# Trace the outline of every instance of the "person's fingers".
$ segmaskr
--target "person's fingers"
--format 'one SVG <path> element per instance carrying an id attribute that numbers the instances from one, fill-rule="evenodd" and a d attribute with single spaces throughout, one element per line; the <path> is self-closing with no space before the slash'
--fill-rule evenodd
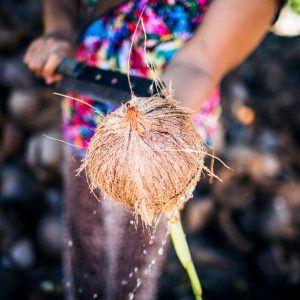
<path id="1" fill-rule="evenodd" d="M 27 64 L 29 64 L 34 57 L 36 53 L 41 47 L 41 46 L 43 43 L 42 39 L 37 39 L 39 40 L 34 41 L 29 47 L 26 53 L 24 58 L 24 62 Z"/>
<path id="2" fill-rule="evenodd" d="M 62 56 L 57 54 L 58 53 L 52 53 L 48 58 L 44 66 L 43 70 L 43 74 L 50 76 L 53 75 L 56 69 L 62 60 L 63 58 Z"/>
<path id="3" fill-rule="evenodd" d="M 45 37 L 37 40 L 32 43 L 29 47 L 25 55 L 23 60 L 29 69 L 33 71 L 36 75 L 44 77 L 46 83 L 50 84 L 61 79 L 61 76 L 54 74 L 56 69 L 60 63 L 66 56 L 71 55 L 72 50 L 72 46 L 70 42 L 66 41 L 59 40 L 51 38 L 45 38 Z"/>
<path id="4" fill-rule="evenodd" d="M 28 67 L 31 70 L 38 75 L 42 74 L 42 69 L 48 55 L 49 55 L 49 51 L 45 45 L 44 41 L 43 40 L 39 40 L 35 42 L 34 42 L 27 52 L 24 58 L 24 62 Z"/>
<path id="5" fill-rule="evenodd" d="M 42 75 L 43 73 L 44 66 L 50 54 L 49 49 L 45 49 L 45 47 L 42 47 L 36 50 L 34 57 L 31 60 L 29 67 L 38 75 Z"/>
<path id="6" fill-rule="evenodd" d="M 28 65 L 32 56 L 32 51 L 33 53 L 35 46 L 36 48 L 37 42 L 38 41 L 35 41 L 31 43 L 26 52 L 24 56 L 23 60 L 26 65 Z"/>
<path id="7" fill-rule="evenodd" d="M 62 76 L 58 74 L 56 74 L 52 76 L 44 75 L 45 81 L 47 84 L 51 84 L 58 81 L 62 79 Z"/>

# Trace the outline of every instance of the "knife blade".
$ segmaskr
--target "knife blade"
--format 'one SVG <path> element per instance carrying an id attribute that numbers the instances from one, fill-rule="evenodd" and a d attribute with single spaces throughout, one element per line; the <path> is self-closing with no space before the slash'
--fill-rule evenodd
<path id="1" fill-rule="evenodd" d="M 119 72 L 107 70 L 89 66 L 81 62 L 66 57 L 57 68 L 56 73 L 62 75 L 63 79 L 56 83 L 56 88 L 61 91 L 66 92 L 74 92 L 82 96 L 89 97 L 97 101 L 111 105 L 119 105 L 131 99 L 131 95 L 127 75 Z M 148 79 L 136 76 L 130 76 L 131 85 L 136 96 L 143 97 L 148 97 L 153 95 L 153 90 L 154 88 L 153 81 Z"/>

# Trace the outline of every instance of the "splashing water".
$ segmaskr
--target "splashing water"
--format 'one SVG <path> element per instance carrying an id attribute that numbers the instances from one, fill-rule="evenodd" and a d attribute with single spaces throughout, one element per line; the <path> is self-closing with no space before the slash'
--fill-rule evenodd
<path id="1" fill-rule="evenodd" d="M 164 253 L 164 251 L 162 247 L 158 250 L 158 255 L 162 256 Z"/>
<path id="2" fill-rule="evenodd" d="M 137 288 L 141 285 L 142 281 L 142 279 L 141 278 L 137 278 L 137 286 L 136 284 Z"/>
<path id="3" fill-rule="evenodd" d="M 161 246 L 157 252 L 157 257 L 154 257 L 150 262 L 147 267 L 143 270 L 142 275 L 143 273 L 146 277 L 150 273 L 154 265 L 156 264 L 158 256 L 161 256 L 164 254 L 164 248 L 167 243 L 167 238 L 170 233 L 170 230 L 168 224 L 167 226 L 166 232 L 164 236 L 164 237 L 161 242 Z M 139 278 L 138 276 L 135 287 L 133 289 L 128 295 L 128 299 L 133 299 L 135 293 L 140 286 L 143 280 L 140 276 Z M 155 234 L 158 223 L 156 223 L 153 231 L 150 237 L 149 245 L 153 244 L 156 237 Z M 142 253 L 143 255 L 147 255 L 149 250 L 143 249 Z M 136 273 L 138 272 L 138 268 L 136 267 L 135 266 L 134 271 Z M 133 277 L 133 273 L 130 273 L 129 276 L 130 278 Z M 160 215 L 159 218 L 160 220 Z"/>
<path id="4" fill-rule="evenodd" d="M 126 285 L 128 284 L 128 281 L 124 279 L 124 280 L 121 281 L 121 285 L 125 286 Z"/>

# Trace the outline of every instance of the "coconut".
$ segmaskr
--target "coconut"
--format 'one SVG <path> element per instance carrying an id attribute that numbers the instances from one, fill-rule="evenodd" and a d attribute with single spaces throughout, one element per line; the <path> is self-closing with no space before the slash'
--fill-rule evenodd
<path id="1" fill-rule="evenodd" d="M 148 98 L 140 98 L 133 96 L 131 100 L 113 112 L 106 116 L 96 130 L 91 140 L 81 169 L 85 169 L 87 173 L 91 190 L 98 188 L 107 196 L 133 210 L 136 216 L 140 216 L 146 225 L 151 225 L 159 212 L 169 212 L 192 193 L 204 167 L 204 150 L 203 141 L 192 120 L 192 112 L 186 108 L 179 106 L 170 93 L 165 92 Z"/>

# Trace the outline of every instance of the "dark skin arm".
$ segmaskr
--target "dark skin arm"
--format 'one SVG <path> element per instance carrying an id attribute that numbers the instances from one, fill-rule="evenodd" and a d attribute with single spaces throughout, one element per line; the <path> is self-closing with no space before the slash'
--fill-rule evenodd
<path id="1" fill-rule="evenodd" d="M 44 31 L 44 35 L 33 41 L 29 47 L 24 57 L 24 62 L 36 75 L 44 77 L 45 81 L 49 84 L 60 79 L 60 76 L 54 74 L 55 70 L 64 57 L 73 55 L 73 41 L 76 34 L 76 26 L 75 26 L 77 14 L 77 2 L 73 0 L 43 0 L 43 11 Z"/>
<path id="2" fill-rule="evenodd" d="M 211 5 L 208 10 L 201 25 L 193 37 L 178 53 L 168 67 L 164 75 L 163 80 L 167 83 L 171 81 L 177 99 L 184 105 L 195 111 L 197 111 L 205 101 L 210 94 L 213 88 L 217 86 L 225 75 L 243 61 L 258 45 L 269 29 L 278 4 L 278 0 L 215 0 Z"/>

